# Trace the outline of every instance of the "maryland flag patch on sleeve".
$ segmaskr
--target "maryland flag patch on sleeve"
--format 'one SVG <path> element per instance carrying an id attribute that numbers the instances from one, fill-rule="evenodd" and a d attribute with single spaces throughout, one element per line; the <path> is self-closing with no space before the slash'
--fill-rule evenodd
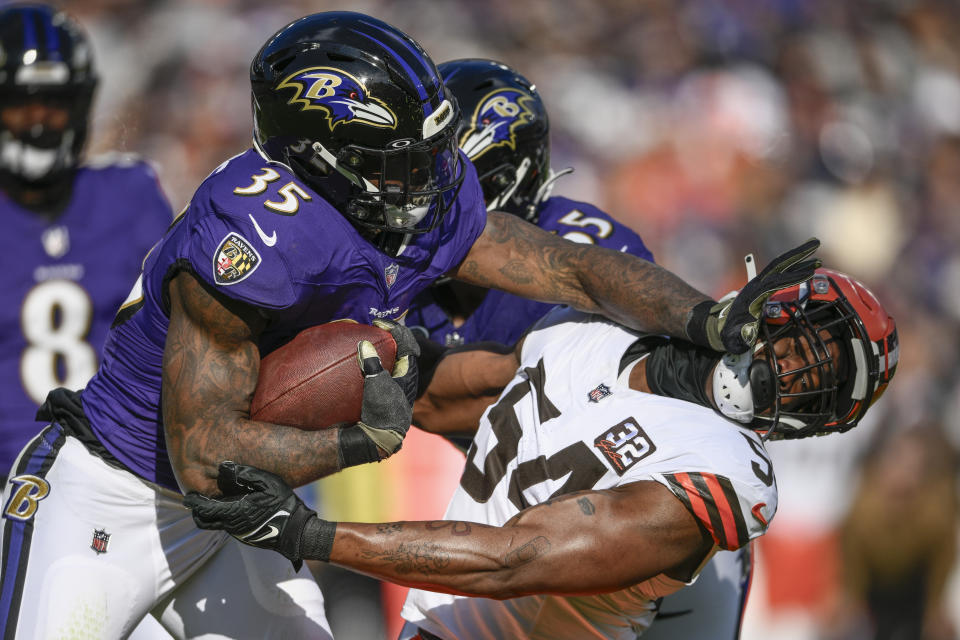
<path id="1" fill-rule="evenodd" d="M 215 282 L 221 285 L 231 285 L 243 280 L 252 274 L 257 268 L 261 261 L 260 255 L 247 240 L 235 232 L 230 232 L 220 244 L 214 254 L 213 267 Z"/>
<path id="2" fill-rule="evenodd" d="M 732 484 L 728 478 L 710 473 L 690 472 L 664 475 L 671 490 L 710 533 L 717 546 L 726 550 L 735 550 L 747 544 L 751 538 L 739 500 Z"/>

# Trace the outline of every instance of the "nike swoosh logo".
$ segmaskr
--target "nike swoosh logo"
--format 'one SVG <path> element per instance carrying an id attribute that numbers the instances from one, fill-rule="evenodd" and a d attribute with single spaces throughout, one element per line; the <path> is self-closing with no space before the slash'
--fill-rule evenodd
<path id="1" fill-rule="evenodd" d="M 279 533 L 278 528 L 272 525 L 268 525 L 269 531 L 262 535 L 256 538 L 248 538 L 247 540 L 253 543 L 260 542 L 276 537 Z"/>
<path id="2" fill-rule="evenodd" d="M 258 235 L 266 246 L 271 247 L 275 245 L 277 241 L 277 235 L 275 229 L 269 237 L 262 229 L 252 214 L 248 214 Z"/>
<path id="3" fill-rule="evenodd" d="M 242 540 L 249 543 L 257 543 L 279 536 L 279 528 L 267 523 L 279 517 L 289 516 L 291 512 L 281 509 L 266 519 L 260 526 L 246 534 L 237 536 Z M 265 528 L 267 529 L 264 533 L 260 534 Z"/>

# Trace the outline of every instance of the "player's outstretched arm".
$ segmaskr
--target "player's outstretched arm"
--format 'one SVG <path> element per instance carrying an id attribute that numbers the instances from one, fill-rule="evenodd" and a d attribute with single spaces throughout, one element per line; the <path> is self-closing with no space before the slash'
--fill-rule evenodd
<path id="1" fill-rule="evenodd" d="M 384 524 L 338 523 L 329 562 L 375 577 L 407 586 L 443 592 L 501 599 L 533 594 L 580 595 L 613 592 L 663 573 L 688 581 L 713 545 L 690 513 L 670 491 L 656 482 L 639 482 L 614 489 L 571 494 L 525 510 L 500 527 L 453 521 L 399 522 Z"/>
<path id="2" fill-rule="evenodd" d="M 590 245 L 567 242 L 515 216 L 499 212 L 489 212 L 485 229 L 452 276 L 477 285 L 505 290 L 520 296 L 548 302 L 566 304 L 584 311 L 602 314 L 628 327 L 685 338 L 718 351 L 745 352 L 756 339 L 756 325 L 763 302 L 773 291 L 800 283 L 810 278 L 820 262 L 808 259 L 819 246 L 819 241 L 812 240 L 778 257 L 743 289 L 736 299 L 720 306 L 664 268 L 628 254 Z"/>
<path id="3" fill-rule="evenodd" d="M 662 267 L 631 255 L 591 245 L 568 242 L 510 214 L 490 211 L 485 229 L 454 274 L 456 278 L 488 288 L 498 288 L 521 296 L 546 302 L 567 304 L 581 310 L 603 314 L 626 326 L 684 337 L 687 315 L 696 304 L 710 299 Z"/>
<path id="4" fill-rule="evenodd" d="M 301 559 L 322 560 L 387 581 L 428 590 L 500 599 L 538 593 L 582 595 L 615 591 L 663 573 L 680 580 L 689 580 L 714 543 L 682 504 L 666 487 L 654 482 L 639 482 L 609 490 L 574 493 L 525 510 L 499 528 L 462 521 L 397 522 L 374 524 L 329 522 L 316 517 L 280 479 L 257 469 L 224 462 L 220 486 L 227 500 L 215 500 L 193 493 L 185 499 L 199 528 L 224 529 L 245 543 L 278 551 L 295 562 Z M 260 535 L 267 530 L 280 532 L 277 536 Z"/>
<path id="5" fill-rule="evenodd" d="M 163 362 L 162 406 L 166 440 L 171 462 L 181 488 L 215 495 L 218 462 L 229 459 L 267 469 L 281 476 L 289 485 L 298 486 L 335 472 L 344 466 L 344 452 L 353 453 L 350 463 L 357 464 L 356 450 L 371 451 L 370 459 L 380 459 L 375 446 L 366 446 L 366 436 L 357 433 L 359 426 L 311 431 L 250 420 L 250 403 L 257 383 L 260 361 L 256 340 L 265 322 L 253 309 L 212 292 L 190 273 L 182 271 L 169 285 L 170 317 Z M 401 407 L 405 400 L 398 386 L 396 397 L 387 398 L 383 393 L 372 394 L 377 399 L 386 398 L 392 407 Z M 373 371 L 363 386 L 396 384 Z M 367 418 L 371 426 L 380 426 L 375 419 Z M 379 419 L 381 411 L 373 411 L 373 418 Z M 369 404 L 365 392 L 364 409 Z"/>

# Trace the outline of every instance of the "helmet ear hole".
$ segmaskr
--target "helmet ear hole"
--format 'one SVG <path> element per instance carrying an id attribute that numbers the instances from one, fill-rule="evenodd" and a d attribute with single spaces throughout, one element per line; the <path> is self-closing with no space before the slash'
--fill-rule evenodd
<path id="1" fill-rule="evenodd" d="M 355 169 L 359 167 L 363 164 L 363 159 L 359 154 L 348 148 L 344 148 L 339 151 L 337 155 L 338 162 L 342 165 Z"/>
<path id="2" fill-rule="evenodd" d="M 506 189 L 512 185 L 513 177 L 507 174 L 512 173 L 511 168 L 506 168 L 498 172 L 490 179 L 494 186 L 502 190 Z"/>
<path id="3" fill-rule="evenodd" d="M 359 203 L 355 202 L 352 202 L 347 205 L 349 215 L 361 221 L 366 221 L 369 217 L 369 211 Z"/>
<path id="4" fill-rule="evenodd" d="M 776 377 L 770 364 L 765 360 L 754 360 L 750 366 L 748 374 L 753 395 L 754 409 L 755 413 L 767 410 L 773 406 L 776 394 Z"/>

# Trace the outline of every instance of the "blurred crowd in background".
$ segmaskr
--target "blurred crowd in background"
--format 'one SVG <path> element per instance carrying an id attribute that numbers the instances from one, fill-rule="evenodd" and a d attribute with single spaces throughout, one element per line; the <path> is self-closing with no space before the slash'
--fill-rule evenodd
<path id="1" fill-rule="evenodd" d="M 491 57 L 513 65 L 538 86 L 551 115 L 554 170 L 574 166 L 575 173 L 558 181 L 554 193 L 592 202 L 639 232 L 660 263 L 716 297 L 744 283 L 743 254 L 753 252 L 761 263 L 811 236 L 820 237 L 825 264 L 853 274 L 875 291 L 897 320 L 901 342 L 900 369 L 881 405 L 855 432 L 820 440 L 771 444 L 780 490 L 780 514 L 757 549 L 758 565 L 743 638 L 953 639 L 960 624 L 960 592 L 954 567 L 957 538 L 957 450 L 960 440 L 960 4 L 955 0 L 363 0 L 350 1 L 72 0 L 62 5 L 85 25 L 93 41 L 101 76 L 90 152 L 114 149 L 139 153 L 153 162 L 175 210 L 181 209 L 204 176 L 251 143 L 248 63 L 269 35 L 296 17 L 321 10 L 348 9 L 367 12 L 408 32 L 439 62 L 460 57 Z M 405 446 L 402 456 L 417 456 L 417 449 Z"/>

